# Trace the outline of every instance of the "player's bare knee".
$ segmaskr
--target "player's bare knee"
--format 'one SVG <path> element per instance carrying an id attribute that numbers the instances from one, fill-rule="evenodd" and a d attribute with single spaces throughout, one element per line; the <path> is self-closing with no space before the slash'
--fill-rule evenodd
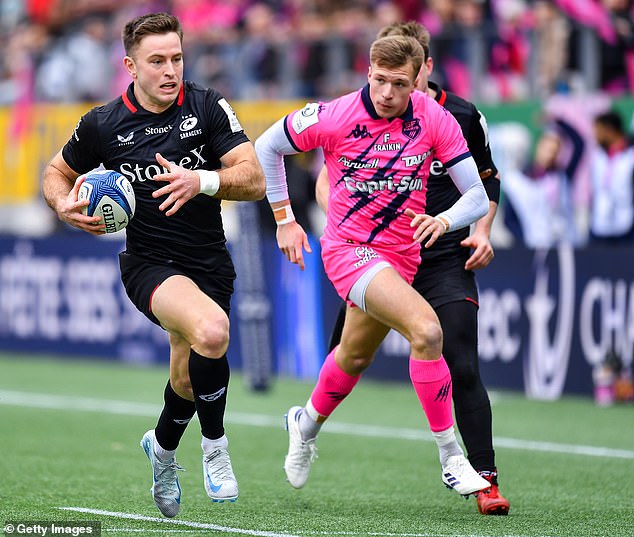
<path id="1" fill-rule="evenodd" d="M 421 354 L 440 355 L 442 348 L 442 330 L 439 324 L 434 322 L 422 322 L 417 325 L 412 333 L 410 344 L 412 348 L 412 351 Z"/>
<path id="2" fill-rule="evenodd" d="M 352 368 L 355 374 L 360 374 L 368 368 L 372 362 L 372 358 L 355 358 L 350 363 Z"/>
<path id="3" fill-rule="evenodd" d="M 229 323 L 227 319 L 226 322 L 222 322 L 207 323 L 198 330 L 197 334 L 196 341 L 192 346 L 197 353 L 203 356 L 214 358 L 223 356 L 227 350 L 229 342 Z"/>
<path id="4" fill-rule="evenodd" d="M 345 372 L 352 375 L 358 375 L 364 372 L 371 364 L 373 360 L 373 357 L 361 356 L 357 356 L 352 355 L 340 358 L 340 365 Z"/>

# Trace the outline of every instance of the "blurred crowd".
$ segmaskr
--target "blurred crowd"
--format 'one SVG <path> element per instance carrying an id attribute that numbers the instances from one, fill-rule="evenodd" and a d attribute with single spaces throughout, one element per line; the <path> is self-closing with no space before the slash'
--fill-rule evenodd
<path id="1" fill-rule="evenodd" d="M 517 122 L 498 123 L 490 128 L 491 146 L 496 162 L 502 173 L 502 201 L 496 222 L 498 234 L 494 239 L 499 243 L 519 243 L 534 248 L 550 248 L 563 243 L 576 247 L 593 246 L 634 246 L 634 149 L 632 137 L 631 119 L 613 107 L 610 99 L 602 94 L 573 97 L 557 94 L 544 101 L 541 128 L 536 138 L 526 126 Z"/>
<path id="2" fill-rule="evenodd" d="M 399 20 L 416 20 L 426 25 L 431 32 L 437 82 L 467 98 L 490 101 L 519 100 L 563 91 L 600 90 L 616 94 L 627 93 L 634 85 L 634 36 L 631 0 L 310 0 L 75 0 L 3 0 L 0 4 L 0 44 L 5 52 L 0 59 L 0 105 L 27 99 L 48 102 L 103 101 L 119 93 L 127 81 L 121 63 L 120 32 L 124 21 L 147 11 L 168 10 L 179 16 L 185 29 L 186 77 L 216 87 L 231 99 L 276 99 L 330 97 L 359 86 L 366 79 L 367 47 L 381 26 Z"/>
<path id="3" fill-rule="evenodd" d="M 549 247 L 563 241 L 579 246 L 601 241 L 634 243 L 633 149 L 630 142 L 631 120 L 610 111 L 610 99 L 631 94 L 634 87 L 634 0 L 283 0 L 19 0 L 0 1 L 0 44 L 5 52 L 0 58 L 0 104 L 19 108 L 34 103 L 106 102 L 122 91 L 130 81 L 122 63 L 121 29 L 126 21 L 142 13 L 165 10 L 176 14 L 184 25 L 185 77 L 216 88 L 232 100 L 327 99 L 365 84 L 367 72 L 367 49 L 380 27 L 396 21 L 417 20 L 431 31 L 435 81 L 464 97 L 482 103 L 502 103 L 536 98 L 544 103 L 544 127 L 537 140 L 527 126 L 513 123 L 491 126 L 491 148 L 503 176 L 503 197 L 493 239 L 498 247 L 518 240 L 531 247 Z M 323 221 L 315 205 L 313 188 L 315 161 L 303 156 L 288 164 L 297 177 L 297 213 L 316 223 L 307 225 L 318 235 Z"/>

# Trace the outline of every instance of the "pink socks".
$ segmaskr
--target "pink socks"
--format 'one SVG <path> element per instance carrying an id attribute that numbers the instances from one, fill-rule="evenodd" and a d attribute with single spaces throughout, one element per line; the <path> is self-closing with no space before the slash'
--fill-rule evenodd
<path id="1" fill-rule="evenodd" d="M 436 432 L 445 431 L 453 426 L 452 401 L 452 386 L 450 372 L 442 355 L 438 360 L 427 361 L 410 359 L 410 378 L 428 420 L 431 431 Z M 335 362 L 333 350 L 327 357 L 321 369 L 318 381 L 310 397 L 308 408 L 309 412 L 314 409 L 320 416 L 328 417 L 353 389 L 362 375 L 352 376 L 344 372 Z M 310 416 L 316 420 L 317 416 Z"/>
<path id="2" fill-rule="evenodd" d="M 444 431 L 453 426 L 452 403 L 452 384 L 449 369 L 442 355 L 438 360 L 415 360 L 410 357 L 409 368 L 410 378 L 428 420 L 431 431 L 436 432 Z"/>
<path id="3" fill-rule="evenodd" d="M 336 348 L 330 352 L 322 366 L 317 383 L 310 397 L 310 401 L 311 405 L 320 416 L 328 417 L 352 390 L 362 375 L 352 376 L 344 372 L 337 364 L 334 358 Z"/>

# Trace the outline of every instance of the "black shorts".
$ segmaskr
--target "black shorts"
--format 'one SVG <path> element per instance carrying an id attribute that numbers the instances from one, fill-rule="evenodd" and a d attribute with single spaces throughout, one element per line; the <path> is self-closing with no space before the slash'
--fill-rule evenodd
<path id="1" fill-rule="evenodd" d="M 460 257 L 453 259 L 427 263 L 423 260 L 413 281 L 412 285 L 430 304 L 434 309 L 448 303 L 467 300 L 478 305 L 479 297 L 474 272 L 465 270 L 464 265 L 465 260 Z"/>
<path id="2" fill-rule="evenodd" d="M 122 281 L 127 294 L 134 306 L 154 323 L 160 326 L 160 323 L 151 310 L 151 298 L 156 288 L 168 278 L 175 275 L 182 275 L 191 279 L 202 291 L 219 305 L 229 317 L 231 299 L 234 290 L 235 270 L 228 252 L 220 254 L 212 269 L 199 267 L 186 267 L 173 261 L 160 262 L 122 251 L 119 255 L 119 261 Z"/>

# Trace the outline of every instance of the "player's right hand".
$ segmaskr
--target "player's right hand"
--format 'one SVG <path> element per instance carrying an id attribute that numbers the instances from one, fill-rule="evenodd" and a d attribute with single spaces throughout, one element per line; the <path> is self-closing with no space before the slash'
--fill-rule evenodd
<path id="1" fill-rule="evenodd" d="M 78 195 L 79 189 L 85 178 L 85 175 L 77 178 L 66 199 L 60 205 L 57 209 L 57 213 L 60 220 L 74 227 L 95 235 L 101 235 L 105 233 L 105 225 L 99 216 L 88 216 L 82 213 L 83 208 L 89 205 L 90 201 L 86 199 L 78 201 Z"/>
<path id="2" fill-rule="evenodd" d="M 177 212 L 187 201 L 191 199 L 200 192 L 200 178 L 197 172 L 188 169 L 169 161 L 157 152 L 155 156 L 158 163 L 167 171 L 153 176 L 153 180 L 159 182 L 166 182 L 167 184 L 154 191 L 151 196 L 158 199 L 165 196 L 158 208 L 160 211 L 164 211 L 166 216 L 171 216 Z"/>
<path id="3" fill-rule="evenodd" d="M 298 264 L 301 270 L 305 269 L 303 253 L 304 249 L 308 253 L 313 253 L 309 243 L 307 235 L 302 227 L 295 220 L 286 224 L 278 225 L 276 235 L 278 246 L 282 252 L 292 264 Z"/>
<path id="4" fill-rule="evenodd" d="M 414 241 L 421 243 L 427 248 L 431 247 L 439 237 L 443 235 L 445 231 L 445 226 L 439 219 L 427 214 L 419 214 L 408 208 L 404 211 L 406 216 L 407 216 L 411 219 L 410 226 L 416 228 L 413 237 Z"/>

